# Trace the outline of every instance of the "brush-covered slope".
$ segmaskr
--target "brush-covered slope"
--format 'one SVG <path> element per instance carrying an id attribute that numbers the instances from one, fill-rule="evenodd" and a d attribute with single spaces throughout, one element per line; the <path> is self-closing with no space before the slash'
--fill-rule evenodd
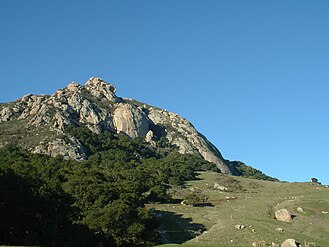
<path id="1" fill-rule="evenodd" d="M 215 164 L 224 173 L 230 174 L 235 171 L 230 167 L 230 163 L 225 161 L 218 149 L 196 130 L 190 122 L 177 114 L 130 99 L 122 98 L 117 96 L 115 87 L 101 79 L 93 77 L 88 80 L 84 86 L 74 82 L 50 95 L 37 95 L 29 94 L 11 103 L 0 104 L 0 147 L 11 144 L 25 148 L 34 153 L 46 154 L 54 157 L 60 155 L 67 159 L 84 160 L 89 156 L 86 148 L 73 136 L 66 131 L 68 128 L 85 126 L 95 133 L 101 133 L 108 130 L 118 134 L 122 132 L 133 138 L 142 137 L 152 146 L 156 148 L 166 143 L 170 144 L 173 149 L 177 149 L 180 153 L 200 155 L 206 160 Z"/>

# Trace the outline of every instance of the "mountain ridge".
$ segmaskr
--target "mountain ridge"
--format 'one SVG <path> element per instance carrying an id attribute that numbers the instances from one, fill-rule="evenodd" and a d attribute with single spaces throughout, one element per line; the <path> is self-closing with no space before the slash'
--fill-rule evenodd
<path id="1" fill-rule="evenodd" d="M 233 174 L 235 170 L 230 167 L 230 163 L 225 160 L 218 149 L 204 136 L 197 131 L 191 122 L 175 113 L 137 101 L 133 99 L 123 98 L 116 95 L 116 87 L 100 78 L 92 76 L 83 86 L 74 81 L 66 87 L 58 90 L 51 95 L 38 95 L 28 94 L 13 102 L 0 104 L 0 123 L 2 127 L 0 142 L 0 147 L 9 144 L 17 144 L 29 150 L 33 153 L 39 153 L 54 156 L 61 155 L 68 159 L 83 160 L 87 158 L 85 147 L 75 138 L 65 132 L 68 126 L 85 126 L 93 132 L 98 133 L 108 130 L 117 133 L 124 133 L 132 138 L 141 137 L 152 146 L 156 147 L 159 140 L 164 139 L 177 148 L 180 153 L 200 155 L 206 160 L 216 164 L 222 173 Z M 22 127 L 15 130 L 15 125 Z"/>

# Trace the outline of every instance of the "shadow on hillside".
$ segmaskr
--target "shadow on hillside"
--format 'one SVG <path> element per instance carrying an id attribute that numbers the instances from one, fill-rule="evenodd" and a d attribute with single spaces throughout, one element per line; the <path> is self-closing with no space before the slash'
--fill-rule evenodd
<path id="1" fill-rule="evenodd" d="M 181 214 L 177 214 L 172 212 L 157 210 L 153 212 L 157 219 L 159 220 L 160 224 L 159 230 L 160 242 L 165 243 L 181 244 L 199 235 L 206 230 L 205 226 L 201 224 L 193 223 L 191 218 L 183 218 Z"/>
<path id="2" fill-rule="evenodd" d="M 209 202 L 204 202 L 206 203 L 199 203 L 194 205 L 194 207 L 214 207 L 214 205 L 213 204 Z"/>

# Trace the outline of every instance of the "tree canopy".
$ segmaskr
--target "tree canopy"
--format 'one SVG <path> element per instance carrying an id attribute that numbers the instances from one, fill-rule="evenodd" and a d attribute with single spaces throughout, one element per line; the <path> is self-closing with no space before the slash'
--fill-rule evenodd
<path id="1" fill-rule="evenodd" d="M 0 243 L 15 245 L 64 246 L 142 246 L 154 245 L 157 240 L 157 222 L 149 211 L 145 209 L 145 203 L 152 202 L 162 202 L 170 200 L 166 190 L 170 184 L 181 185 L 187 180 L 195 179 L 197 170 L 217 170 L 215 165 L 206 161 L 200 156 L 187 155 L 153 149 L 140 138 L 131 139 L 125 135 L 106 132 L 99 134 L 95 134 L 85 128 L 71 128 L 68 133 L 76 138 L 87 148 L 89 157 L 86 161 L 80 162 L 31 153 L 13 146 L 8 146 L 0 149 Z"/>

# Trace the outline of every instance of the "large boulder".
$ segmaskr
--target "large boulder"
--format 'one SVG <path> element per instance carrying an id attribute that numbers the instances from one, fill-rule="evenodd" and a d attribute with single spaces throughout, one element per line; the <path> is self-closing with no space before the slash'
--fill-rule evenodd
<path id="1" fill-rule="evenodd" d="M 3 108 L 0 112 L 0 123 L 3 122 L 9 121 L 12 115 L 13 115 L 13 111 L 7 107 L 5 108 Z"/>
<path id="2" fill-rule="evenodd" d="M 275 216 L 277 220 L 285 222 L 291 222 L 292 220 L 292 215 L 290 211 L 286 209 L 280 209 L 275 212 Z"/>
<path id="3" fill-rule="evenodd" d="M 133 138 L 139 137 L 146 137 L 147 134 L 149 130 L 149 121 L 147 117 L 141 109 L 130 104 L 120 104 L 113 114 L 113 121 L 115 128 L 118 133 L 123 132 Z"/>
<path id="4" fill-rule="evenodd" d="M 281 247 L 298 247 L 300 246 L 296 241 L 295 239 L 288 239 L 284 241 L 281 245 Z"/>
<path id="5" fill-rule="evenodd" d="M 301 213 L 304 213 L 304 209 L 301 207 L 297 207 L 297 209 L 296 210 Z"/>

